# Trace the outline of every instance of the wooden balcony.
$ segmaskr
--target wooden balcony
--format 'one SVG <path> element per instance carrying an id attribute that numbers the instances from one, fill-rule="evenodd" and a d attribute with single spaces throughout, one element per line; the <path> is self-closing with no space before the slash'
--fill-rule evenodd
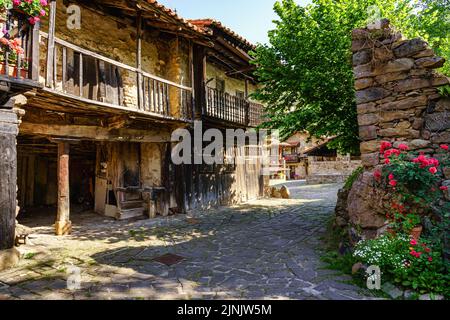
<path id="1" fill-rule="evenodd" d="M 203 111 L 204 116 L 235 125 L 247 127 L 247 126 L 256 127 L 263 122 L 263 106 L 257 103 L 251 102 L 245 99 L 219 91 L 213 88 L 207 87 L 206 90 L 207 95 L 206 107 Z"/>
<path id="2" fill-rule="evenodd" d="M 67 99 L 72 99 L 83 103 L 101 107 L 108 107 L 116 110 L 131 111 L 139 114 L 162 119 L 189 122 L 193 119 L 192 87 L 184 86 L 148 73 L 139 68 L 122 63 L 83 48 L 44 32 L 40 32 L 47 49 L 47 56 L 44 68 L 41 68 L 41 80 L 45 85 L 44 90 Z"/>
<path id="3" fill-rule="evenodd" d="M 26 17 L 14 10 L 6 10 L 0 19 L 0 26 L 4 34 L 1 38 L 0 65 L 0 88 L 2 104 L 12 96 L 34 88 L 39 87 L 38 79 L 39 35 L 39 26 L 32 26 L 26 21 Z"/>

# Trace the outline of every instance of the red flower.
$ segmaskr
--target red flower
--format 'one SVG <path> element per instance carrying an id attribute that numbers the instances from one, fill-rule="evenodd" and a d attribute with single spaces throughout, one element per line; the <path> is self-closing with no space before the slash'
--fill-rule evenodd
<path id="1" fill-rule="evenodd" d="M 405 144 L 400 144 L 398 147 L 400 150 L 405 151 L 409 150 L 409 147 Z"/>
<path id="2" fill-rule="evenodd" d="M 382 155 L 385 151 L 387 149 L 392 147 L 392 144 L 388 142 L 382 142 L 381 145 L 380 149 L 380 153 L 382 153 Z"/>
<path id="3" fill-rule="evenodd" d="M 414 246 L 418 244 L 416 240 L 414 239 L 413 238 L 410 242 L 410 244 Z"/>
<path id="4" fill-rule="evenodd" d="M 431 167 L 430 169 L 429 167 L 429 172 L 433 174 L 436 174 L 437 172 L 437 168 L 435 167 Z"/>
<path id="5" fill-rule="evenodd" d="M 449 146 L 447 145 L 440 145 L 440 148 L 447 151 L 449 150 Z"/>
<path id="6" fill-rule="evenodd" d="M 431 258 L 430 256 L 428 259 L 429 262 L 432 262 L 433 260 L 432 256 Z"/>
<path id="7" fill-rule="evenodd" d="M 378 181 L 380 181 L 382 176 L 381 172 L 380 170 L 376 170 L 373 174 L 374 178 Z"/>
<path id="8" fill-rule="evenodd" d="M 397 185 L 397 181 L 396 180 L 392 180 L 388 183 L 393 187 L 395 187 Z"/>
<path id="9" fill-rule="evenodd" d="M 448 191 L 448 186 L 441 186 L 440 189 L 442 191 Z"/>
<path id="10" fill-rule="evenodd" d="M 386 158 L 384 162 L 387 166 L 387 164 L 390 164 L 390 159 L 388 158 L 387 159 Z"/>
<path id="11" fill-rule="evenodd" d="M 425 248 L 425 251 L 428 253 L 432 252 L 431 251 L 431 249 L 429 248 Z"/>
<path id="12" fill-rule="evenodd" d="M 393 174 L 392 173 L 388 176 L 389 180 L 394 180 L 395 178 Z"/>
<path id="13" fill-rule="evenodd" d="M 396 149 L 389 149 L 384 152 L 384 157 L 387 158 L 391 157 L 393 155 L 399 156 L 400 155 L 400 151 Z"/>

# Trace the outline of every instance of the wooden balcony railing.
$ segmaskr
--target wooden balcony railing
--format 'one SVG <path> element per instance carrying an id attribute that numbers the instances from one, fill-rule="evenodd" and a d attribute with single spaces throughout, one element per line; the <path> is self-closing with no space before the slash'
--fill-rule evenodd
<path id="1" fill-rule="evenodd" d="M 97 104 L 115 108 L 138 111 L 149 115 L 185 121 L 193 120 L 192 95 L 192 88 L 178 84 L 143 71 L 139 69 L 85 49 L 41 31 L 41 36 L 46 39 L 48 52 L 44 74 L 46 89 L 83 102 Z"/>
<path id="2" fill-rule="evenodd" d="M 225 93 L 213 88 L 208 87 L 206 88 L 207 96 L 206 107 L 203 112 L 203 115 L 224 121 L 240 125 L 254 127 L 258 126 L 261 122 L 263 110 L 263 105 L 255 103 L 242 98 Z"/>
<path id="3" fill-rule="evenodd" d="M 26 21 L 27 17 L 20 13 L 14 10 L 5 10 L 0 17 L 0 25 L 3 35 L 0 39 L 0 75 L 4 80 L 8 80 L 9 82 L 26 83 L 26 80 L 38 81 L 39 33 L 39 24 L 32 26 Z"/>

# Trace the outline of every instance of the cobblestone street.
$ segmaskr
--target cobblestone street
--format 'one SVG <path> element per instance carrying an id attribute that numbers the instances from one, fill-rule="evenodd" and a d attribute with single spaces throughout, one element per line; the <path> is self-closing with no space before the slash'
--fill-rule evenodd
<path id="1" fill-rule="evenodd" d="M 324 234 L 327 220 L 333 212 L 339 185 L 307 186 L 300 182 L 286 183 L 291 191 L 293 200 L 263 199 L 231 208 L 216 209 L 190 217 L 180 216 L 175 218 L 126 222 L 117 222 L 92 214 L 84 214 L 73 217 L 74 225 L 73 235 L 59 238 L 52 235 L 52 226 L 37 227 L 28 244 L 20 248 L 25 257 L 17 268 L 0 272 L 0 299 L 236 299 L 358 299 L 371 298 L 366 291 L 348 283 L 351 278 L 326 269 L 320 259 L 323 246 L 321 238 Z M 67 281 L 70 271 L 76 280 L 72 266 L 78 267 L 81 272 L 81 289 L 73 291 L 67 290 Z M 154 259 L 168 253 L 183 257 L 182 261 L 170 267 Z"/>

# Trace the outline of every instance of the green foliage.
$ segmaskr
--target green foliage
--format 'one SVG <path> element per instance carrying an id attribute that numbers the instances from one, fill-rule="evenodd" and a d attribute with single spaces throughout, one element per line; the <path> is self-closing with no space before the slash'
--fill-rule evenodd
<path id="1" fill-rule="evenodd" d="M 438 90 L 439 94 L 443 97 L 450 98 L 450 85 L 446 85 L 446 86 L 439 87 Z"/>
<path id="2" fill-rule="evenodd" d="M 359 168 L 355 169 L 352 173 L 347 179 L 344 186 L 344 189 L 349 190 L 351 189 L 354 183 L 364 171 L 364 168 L 362 167 L 357 167 Z"/>
<path id="3" fill-rule="evenodd" d="M 253 97 L 268 104 L 266 111 L 270 120 L 263 126 L 280 129 L 282 138 L 301 130 L 305 130 L 315 137 L 330 136 L 339 136 L 329 146 L 343 152 L 358 152 L 359 145 L 353 73 L 352 71 L 351 32 L 354 28 L 365 26 L 370 20 L 368 7 L 374 5 L 380 9 L 380 16 L 390 19 L 392 25 L 400 29 L 406 37 L 420 36 L 428 40 L 438 53 L 450 60 L 450 46 L 448 32 L 450 25 L 448 0 L 425 0 L 418 2 L 409 0 L 313 0 L 312 4 L 305 7 L 298 6 L 294 0 L 282 0 L 275 4 L 274 9 L 279 18 L 275 22 L 275 29 L 269 32 L 270 45 L 260 44 L 253 53 L 257 67 L 256 75 L 263 86 Z M 448 72 L 448 62 L 444 70 Z"/>

